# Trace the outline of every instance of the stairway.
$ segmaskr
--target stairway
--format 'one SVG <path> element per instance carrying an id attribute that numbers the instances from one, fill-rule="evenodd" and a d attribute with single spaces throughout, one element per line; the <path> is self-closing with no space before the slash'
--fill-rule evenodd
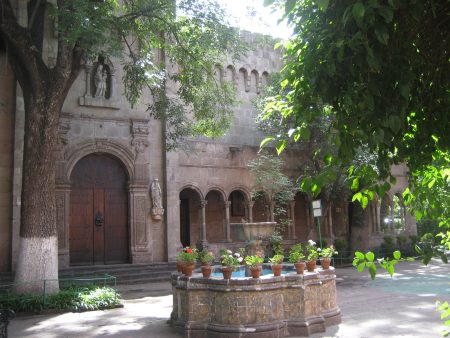
<path id="1" fill-rule="evenodd" d="M 71 267 L 67 269 L 63 269 L 59 271 L 59 279 L 98 277 L 104 276 L 106 274 L 117 278 L 117 284 L 125 285 L 151 283 L 170 281 L 170 277 L 172 272 L 176 271 L 176 263 L 153 263 L 151 264 L 128 264 L 106 265 L 87 266 Z"/>

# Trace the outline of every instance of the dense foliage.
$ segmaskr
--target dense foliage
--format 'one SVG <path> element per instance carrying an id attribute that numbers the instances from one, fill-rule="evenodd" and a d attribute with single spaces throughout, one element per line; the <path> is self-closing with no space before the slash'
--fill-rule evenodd
<path id="1" fill-rule="evenodd" d="M 87 311 L 112 308 L 120 304 L 120 298 L 114 289 L 107 287 L 102 287 L 91 285 L 80 287 L 74 286 L 62 289 L 59 293 L 51 295 L 46 295 L 45 297 L 41 294 L 20 294 L 6 293 L 0 294 L 0 308 L 11 309 L 17 312 L 39 312 L 43 310 Z"/>
<path id="2" fill-rule="evenodd" d="M 358 200 L 364 207 L 370 199 L 383 195 L 395 181 L 390 172 L 391 164 L 406 163 L 410 170 L 410 187 L 404 194 L 405 202 L 416 210 L 416 217 L 438 218 L 441 226 L 449 226 L 450 190 L 450 136 L 448 129 L 450 124 L 449 103 L 449 42 L 450 30 L 449 5 L 448 1 L 418 0 L 401 1 L 361 0 L 334 1 L 328 0 L 280 1 L 266 0 L 265 3 L 283 7 L 286 19 L 294 29 L 294 36 L 285 43 L 285 66 L 281 73 L 280 87 L 272 92 L 265 102 L 263 121 L 283 121 L 288 128 L 268 138 L 264 142 L 275 140 L 277 149 L 281 151 L 292 141 L 308 142 L 319 121 L 325 121 L 325 144 L 333 146 L 333 150 L 319 143 L 313 144 L 315 155 L 319 153 L 325 166 L 319 174 L 312 175 L 310 187 L 319 189 L 329 181 L 336 180 L 336 168 L 347 171 L 347 186 L 354 191 L 353 200 Z M 442 238 L 448 238 L 448 233 L 442 232 Z"/>

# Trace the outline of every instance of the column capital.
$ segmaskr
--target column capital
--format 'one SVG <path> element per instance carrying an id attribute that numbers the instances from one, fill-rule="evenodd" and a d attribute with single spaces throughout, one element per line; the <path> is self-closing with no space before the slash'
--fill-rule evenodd
<path id="1" fill-rule="evenodd" d="M 225 201 L 224 203 L 224 207 L 227 208 L 229 208 L 231 205 L 231 201 Z"/>
<path id="2" fill-rule="evenodd" d="M 255 202 L 252 200 L 247 203 L 248 207 L 252 208 L 254 206 Z"/>
<path id="3" fill-rule="evenodd" d="M 201 200 L 200 203 L 201 208 L 205 208 L 208 203 L 207 200 Z"/>

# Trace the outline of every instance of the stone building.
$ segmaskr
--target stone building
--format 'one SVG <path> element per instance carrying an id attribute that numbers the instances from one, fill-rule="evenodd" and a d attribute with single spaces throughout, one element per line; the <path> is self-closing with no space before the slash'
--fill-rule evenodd
<path id="1" fill-rule="evenodd" d="M 242 239 L 233 237 L 232 225 L 241 223 L 243 219 L 256 222 L 270 220 L 269 209 L 262 200 L 252 200 L 252 178 L 246 164 L 256 156 L 262 136 L 256 129 L 254 118 L 256 113 L 251 100 L 260 93 L 270 74 L 281 68 L 281 58 L 271 45 L 258 42 L 258 35 L 246 34 L 242 37 L 253 49 L 241 60 L 234 62 L 226 60 L 215 69 L 224 81 L 231 81 L 235 84 L 241 103 L 236 107 L 233 125 L 225 137 L 213 140 L 204 138 L 188 139 L 190 151 L 165 152 L 164 126 L 161 121 L 151 119 L 144 104 L 132 108 L 123 96 L 122 71 L 119 61 L 101 57 L 87 65 L 73 85 L 65 101 L 60 120 L 56 184 L 57 218 L 60 268 L 78 265 L 129 263 L 136 264 L 173 260 L 180 247 L 201 242 L 215 249 L 226 246 L 243 247 Z M 15 269 L 19 244 L 24 110 L 21 91 L 16 82 L 3 47 L 0 50 L 0 271 L 11 271 Z M 322 221 L 322 234 L 330 244 L 336 238 L 346 239 L 355 248 L 363 249 L 378 246 L 385 232 L 393 233 L 394 229 L 384 227 L 380 215 L 393 218 L 393 197 L 405 187 L 407 178 L 404 166 L 393 170 L 399 179 L 390 196 L 381 203 L 372 203 L 362 213 L 364 219 L 363 226 L 353 228 L 349 218 L 354 206 L 345 199 L 331 200 Z M 294 223 L 283 233 L 288 244 L 317 237 L 309 197 L 299 193 L 288 206 L 288 216 Z M 285 155 L 289 175 L 295 176 L 296 161 L 300 158 L 294 151 L 287 151 Z M 50 64 L 55 56 L 55 42 L 48 38 L 44 45 L 44 56 Z M 413 234 L 416 230 L 414 221 L 403 209 L 404 232 Z"/>

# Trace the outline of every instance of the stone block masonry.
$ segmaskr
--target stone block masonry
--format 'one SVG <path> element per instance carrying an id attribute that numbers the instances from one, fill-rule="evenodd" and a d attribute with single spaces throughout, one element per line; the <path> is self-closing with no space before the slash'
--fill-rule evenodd
<path id="1" fill-rule="evenodd" d="M 219 278 L 202 278 L 200 274 L 195 274 L 190 278 L 175 272 L 172 276 L 173 302 L 173 311 L 171 315 L 171 325 L 187 338 L 265 338 L 305 336 L 318 332 L 324 332 L 327 326 L 335 325 L 341 322 L 340 310 L 337 305 L 336 296 L 336 286 L 334 268 L 328 270 L 319 269 L 315 272 L 302 275 L 291 273 L 277 277 L 270 275 L 257 279 L 249 278 L 243 278 L 226 280 Z"/>

